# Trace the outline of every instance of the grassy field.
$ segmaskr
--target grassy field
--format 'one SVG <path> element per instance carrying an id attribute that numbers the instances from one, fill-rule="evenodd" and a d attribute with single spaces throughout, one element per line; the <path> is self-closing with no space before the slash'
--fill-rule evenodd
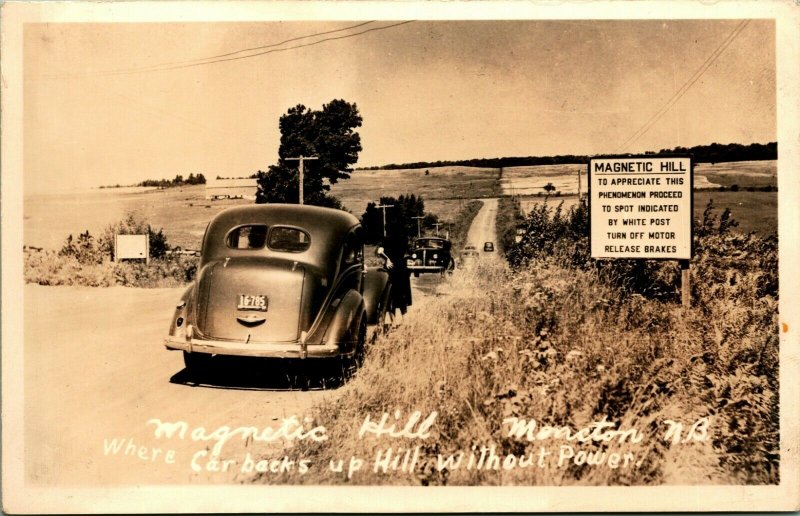
<path id="1" fill-rule="evenodd" d="M 163 228 L 170 244 L 185 249 L 198 249 L 207 224 L 215 214 L 232 205 L 253 203 L 247 200 L 223 201 L 208 201 L 204 199 L 204 185 L 156 190 L 118 191 L 114 189 L 106 189 L 76 194 L 26 196 L 24 206 L 24 231 L 23 240 L 25 245 L 55 249 L 60 248 L 69 233 L 75 235 L 88 229 L 95 237 L 107 226 L 120 220 L 126 212 L 133 211 L 139 214 L 155 228 Z"/>
<path id="2" fill-rule="evenodd" d="M 754 187 L 777 186 L 777 161 L 750 161 L 712 164 L 702 163 L 695 166 L 695 177 L 705 177 L 709 182 L 728 187 L 736 184 L 741 188 Z"/>
<path id="3" fill-rule="evenodd" d="M 501 193 L 497 180 L 499 169 L 453 166 L 422 169 L 378 170 L 363 170 L 355 171 L 348 180 L 332 185 L 331 193 L 340 199 L 346 208 L 358 216 L 363 213 L 368 202 L 375 202 L 382 196 L 397 196 L 411 193 L 422 195 L 429 210 L 445 219 L 452 219 L 451 215 L 459 212 L 459 199 L 494 197 Z M 441 212 L 431 208 L 433 201 L 455 200 L 455 204 L 449 203 L 439 205 Z"/>
<path id="4" fill-rule="evenodd" d="M 250 200 L 210 201 L 204 200 L 204 185 L 158 190 L 134 189 L 106 189 L 80 193 L 26 196 L 24 204 L 24 245 L 56 249 L 61 246 L 69 233 L 75 235 L 86 230 L 95 235 L 108 225 L 117 221 L 128 211 L 134 210 L 156 228 L 163 228 L 171 245 L 191 250 L 199 247 L 206 225 L 216 213 L 232 205 L 249 204 Z M 332 193 L 340 198 L 345 206 L 358 217 L 362 214 L 368 202 L 378 200 L 381 195 L 397 196 L 412 193 L 423 196 L 427 210 L 438 215 L 442 221 L 453 221 L 468 199 L 498 196 L 509 191 L 510 185 L 517 181 L 515 192 L 539 193 L 542 189 L 530 184 L 558 183 L 563 193 L 577 188 L 576 165 L 513 167 L 504 169 L 502 184 L 498 181 L 499 169 L 460 167 L 440 167 L 427 169 L 371 171 L 356 171 L 349 180 L 333 186 Z M 777 194 L 768 192 L 724 192 L 696 191 L 695 196 L 695 211 L 701 213 L 708 199 L 712 197 L 719 208 L 729 207 L 740 224 L 739 231 L 774 232 L 777 227 Z M 777 185 L 777 166 L 775 161 L 697 165 L 696 185 L 701 178 L 726 186 L 737 185 L 741 188 Z M 563 201 L 566 210 L 577 201 L 575 196 L 564 195 L 547 200 L 551 205 Z M 544 198 L 533 196 L 522 196 L 522 207 L 525 212 Z"/>
<path id="5" fill-rule="evenodd" d="M 503 192 L 508 195 L 519 195 L 523 196 L 541 194 L 545 193 L 544 186 L 551 183 L 555 189 L 563 194 L 577 194 L 578 188 L 578 172 L 581 173 L 584 188 L 586 188 L 586 165 L 580 164 L 561 164 L 555 165 L 509 167 L 504 168 L 501 181 Z"/>
<path id="6" fill-rule="evenodd" d="M 694 196 L 694 210 L 695 218 L 700 218 L 709 200 L 713 200 L 715 206 L 720 212 L 726 208 L 730 209 L 734 220 L 739 222 L 739 226 L 734 230 L 743 233 L 755 232 L 761 235 L 777 234 L 778 222 L 778 192 L 737 192 L 695 191 Z"/>
<path id="7" fill-rule="evenodd" d="M 107 226 L 119 220 L 129 211 L 134 211 L 156 228 L 163 228 L 170 244 L 185 249 L 198 249 L 207 224 L 220 211 L 234 205 L 251 204 L 252 200 L 228 200 L 210 201 L 204 199 L 204 185 L 157 190 L 135 189 L 101 189 L 80 193 L 27 196 L 24 203 L 24 245 L 58 250 L 69 234 L 75 235 L 88 229 L 92 235 L 97 235 Z M 464 167 L 431 168 L 428 176 L 424 170 L 358 171 L 348 180 L 333 186 L 332 192 L 341 199 L 346 208 L 360 218 L 368 202 L 378 200 L 381 195 L 397 196 L 411 193 L 424 196 L 426 211 L 434 213 L 443 221 L 452 222 L 471 197 L 490 197 L 499 194 L 496 169 L 479 169 Z"/>

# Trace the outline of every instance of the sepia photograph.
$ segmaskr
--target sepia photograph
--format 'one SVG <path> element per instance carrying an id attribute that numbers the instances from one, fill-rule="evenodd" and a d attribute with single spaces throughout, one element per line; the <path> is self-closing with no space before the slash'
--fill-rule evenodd
<path id="1" fill-rule="evenodd" d="M 543 4 L 524 2 L 257 2 L 6 3 L 2 9 L 2 358 L 3 510 L 9 513 L 658 511 L 799 510 L 797 266 L 799 237 L 800 12 L 792 2 L 699 4 L 689 1 Z"/>

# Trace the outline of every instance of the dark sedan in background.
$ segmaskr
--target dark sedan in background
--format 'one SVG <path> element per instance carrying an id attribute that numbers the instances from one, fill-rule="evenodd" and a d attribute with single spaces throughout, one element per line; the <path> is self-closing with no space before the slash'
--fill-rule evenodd
<path id="1" fill-rule="evenodd" d="M 415 240 L 409 252 L 406 256 L 406 261 L 407 267 L 416 277 L 421 273 L 442 273 L 453 270 L 455 266 L 455 262 L 451 254 L 451 242 L 445 238 L 437 237 L 420 237 Z"/>

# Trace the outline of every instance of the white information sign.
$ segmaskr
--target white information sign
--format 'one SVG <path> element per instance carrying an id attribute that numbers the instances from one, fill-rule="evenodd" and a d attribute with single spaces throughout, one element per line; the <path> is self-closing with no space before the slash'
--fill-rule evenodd
<path id="1" fill-rule="evenodd" d="M 148 239 L 147 235 L 116 235 L 115 244 L 115 261 L 126 259 L 144 259 L 149 262 L 149 258 Z"/>
<path id="2" fill-rule="evenodd" d="M 692 166 L 690 157 L 645 156 L 607 159 L 590 159 L 589 166 L 590 220 L 591 230 L 591 257 L 598 258 L 683 259 L 690 259 L 692 251 Z"/>

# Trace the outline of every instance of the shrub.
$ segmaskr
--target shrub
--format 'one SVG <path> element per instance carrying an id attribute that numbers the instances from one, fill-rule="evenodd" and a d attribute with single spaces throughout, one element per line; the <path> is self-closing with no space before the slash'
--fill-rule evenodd
<path id="1" fill-rule="evenodd" d="M 163 233 L 163 229 L 160 229 L 156 232 L 147 222 L 134 212 L 128 212 L 123 219 L 114 224 L 107 226 L 98 240 L 98 249 L 103 256 L 114 258 L 114 241 L 116 235 L 131 235 L 144 234 L 148 235 L 149 253 L 151 258 L 161 259 L 165 257 L 170 249 L 166 237 Z"/>
<path id="2" fill-rule="evenodd" d="M 501 197 L 498 202 L 498 210 L 496 222 L 499 250 L 504 252 L 515 244 L 515 239 L 517 231 L 525 219 L 519 202 L 516 198 L 510 197 Z"/>
<path id="3" fill-rule="evenodd" d="M 94 239 L 87 230 L 79 235 L 77 239 L 73 239 L 73 236 L 70 234 L 59 252 L 59 256 L 71 257 L 81 264 L 98 264 L 103 262 L 103 256 L 96 245 Z"/>
<path id="4" fill-rule="evenodd" d="M 573 207 L 565 214 L 562 209 L 563 203 L 551 208 L 544 203 L 536 205 L 521 224 L 525 232 L 520 242 L 511 244 L 506 253 L 509 263 L 517 269 L 524 268 L 534 261 L 550 258 L 560 266 L 584 270 L 595 269 L 607 281 L 620 288 L 622 293 L 637 294 L 664 300 L 676 300 L 679 294 L 680 272 L 675 261 L 645 260 L 595 260 L 590 257 L 589 236 L 590 231 L 588 206 L 585 201 Z M 702 218 L 694 222 L 695 276 L 700 280 L 693 282 L 693 289 L 719 285 L 723 275 L 731 275 L 733 269 L 739 274 L 725 281 L 736 282 L 742 275 L 750 278 L 757 283 L 758 296 L 767 295 L 777 296 L 777 240 L 773 237 L 760 237 L 754 234 L 742 235 L 733 231 L 738 225 L 727 208 L 718 217 L 712 199 L 705 208 Z"/>
<path id="5" fill-rule="evenodd" d="M 199 261 L 197 257 L 169 253 L 170 247 L 162 230 L 155 231 L 152 227 L 133 213 L 128 213 L 123 220 L 108 226 L 97 241 L 87 231 L 74 238 L 70 234 L 58 253 L 25 248 L 25 282 L 46 285 L 108 286 L 115 285 L 150 288 L 178 286 L 194 279 Z M 110 262 L 109 258 L 113 255 L 114 237 L 118 234 L 148 234 L 151 260 L 149 264 L 139 261 Z"/>

